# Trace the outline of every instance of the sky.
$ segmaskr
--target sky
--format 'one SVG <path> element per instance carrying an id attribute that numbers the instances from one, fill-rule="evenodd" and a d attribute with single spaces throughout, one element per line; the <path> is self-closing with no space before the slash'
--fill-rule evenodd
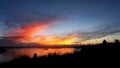
<path id="1" fill-rule="evenodd" d="M 34 26 L 34 24 L 38 24 L 45 23 L 45 28 L 49 28 L 48 29 L 41 33 L 42 32 L 38 32 L 37 35 L 42 34 L 52 35 L 57 36 L 63 36 L 61 37 L 67 36 L 73 34 L 79 34 L 79 38 L 77 42 L 78 42 L 82 39 L 82 40 L 86 40 L 99 38 L 103 38 L 105 36 L 112 35 L 112 37 L 115 36 L 118 38 L 120 34 L 119 35 L 120 29 L 120 1 L 118 0 L 0 0 L 0 34 L 1 36 L 10 35 L 17 35 L 13 33 L 17 33 L 14 31 L 19 31 L 18 34 L 20 35 L 24 33 L 20 33 L 25 29 L 23 28 L 30 26 Z M 44 27 L 42 28 L 43 30 L 44 28 Z M 18 30 L 16 30 L 17 28 Z M 119 34 L 116 34 L 117 33 Z M 82 34 L 82 37 L 81 36 Z"/>

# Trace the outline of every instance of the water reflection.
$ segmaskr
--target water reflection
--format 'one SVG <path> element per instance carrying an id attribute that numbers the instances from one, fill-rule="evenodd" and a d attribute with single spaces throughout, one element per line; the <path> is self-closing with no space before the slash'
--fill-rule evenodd
<path id="1" fill-rule="evenodd" d="M 21 49 L 9 49 L 8 52 L 10 53 L 14 53 L 14 55 L 18 57 L 23 56 L 25 56 L 32 57 L 34 53 L 37 53 L 38 56 L 45 56 L 46 55 L 47 56 L 49 54 L 53 54 L 62 55 L 68 53 L 73 53 L 74 51 L 74 49 L 72 48 L 65 48 L 55 49 L 47 48 L 49 49 L 39 48 L 25 48 L 27 49 L 23 48 Z"/>
<path id="2" fill-rule="evenodd" d="M 48 49 L 44 48 L 21 48 L 17 49 L 7 49 L 7 52 L 1 55 L 5 58 L 4 61 L 10 61 L 16 58 L 18 58 L 22 56 L 26 56 L 32 58 L 34 53 L 36 53 L 38 57 L 41 56 L 48 56 L 50 54 L 55 54 L 60 55 L 69 54 L 67 53 L 71 54 L 75 52 L 73 51 L 77 51 L 73 48 L 60 48 L 54 49 L 56 48 L 52 49 L 54 48 L 46 48 Z"/>

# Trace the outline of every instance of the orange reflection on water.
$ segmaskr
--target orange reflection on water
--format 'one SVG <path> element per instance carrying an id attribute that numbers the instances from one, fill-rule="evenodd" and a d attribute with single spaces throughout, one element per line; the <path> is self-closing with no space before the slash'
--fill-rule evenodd
<path id="1" fill-rule="evenodd" d="M 9 53 L 10 51 L 15 53 L 13 54 L 18 57 L 25 56 L 31 57 L 32 58 L 34 53 L 37 53 L 38 56 L 48 56 L 50 54 L 55 54 L 59 55 L 70 54 L 74 52 L 74 48 L 58 48 L 60 49 L 56 48 L 58 49 L 53 48 L 55 49 L 50 48 L 46 49 L 42 48 L 23 48 L 19 49 L 14 49 L 11 51 L 10 49 Z"/>

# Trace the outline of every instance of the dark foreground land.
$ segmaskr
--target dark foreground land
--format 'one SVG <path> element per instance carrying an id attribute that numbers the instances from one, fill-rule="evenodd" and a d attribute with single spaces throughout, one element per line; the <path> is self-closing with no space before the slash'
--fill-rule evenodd
<path id="1" fill-rule="evenodd" d="M 6 63 L 0 64 L 0 66 L 24 66 L 22 67 L 27 66 L 39 66 L 37 67 L 46 66 L 53 66 L 57 65 L 57 67 L 65 65 L 66 66 L 80 66 L 78 67 L 84 66 L 88 66 L 89 68 L 89 65 L 95 66 L 93 65 L 99 65 L 98 67 L 102 65 L 106 65 L 111 66 L 111 65 L 118 66 L 120 63 L 120 43 L 104 43 L 102 44 L 96 45 L 86 46 L 82 46 L 79 48 L 83 49 L 79 52 L 75 52 L 74 54 L 68 54 L 60 56 L 56 55 L 57 54 L 47 56 L 39 57 L 38 58 L 36 54 L 35 54 L 32 59 L 27 57 L 22 57 L 18 59 L 16 59 L 10 62 Z"/>

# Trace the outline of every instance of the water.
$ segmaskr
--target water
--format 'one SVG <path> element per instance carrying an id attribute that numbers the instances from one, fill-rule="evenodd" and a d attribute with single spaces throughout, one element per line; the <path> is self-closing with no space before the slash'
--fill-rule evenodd
<path id="1" fill-rule="evenodd" d="M 8 51 L 2 54 L 0 54 L 0 63 L 7 62 L 8 62 L 14 59 L 19 58 L 22 56 L 26 56 L 32 58 L 34 53 L 36 53 L 39 57 L 42 56 L 48 56 L 50 54 L 55 54 L 59 55 L 70 54 L 75 53 L 73 52 L 77 50 L 73 48 L 13 48 L 15 49 L 11 48 L 13 49 L 5 49 Z M 78 51 L 80 51 L 79 49 Z"/>

